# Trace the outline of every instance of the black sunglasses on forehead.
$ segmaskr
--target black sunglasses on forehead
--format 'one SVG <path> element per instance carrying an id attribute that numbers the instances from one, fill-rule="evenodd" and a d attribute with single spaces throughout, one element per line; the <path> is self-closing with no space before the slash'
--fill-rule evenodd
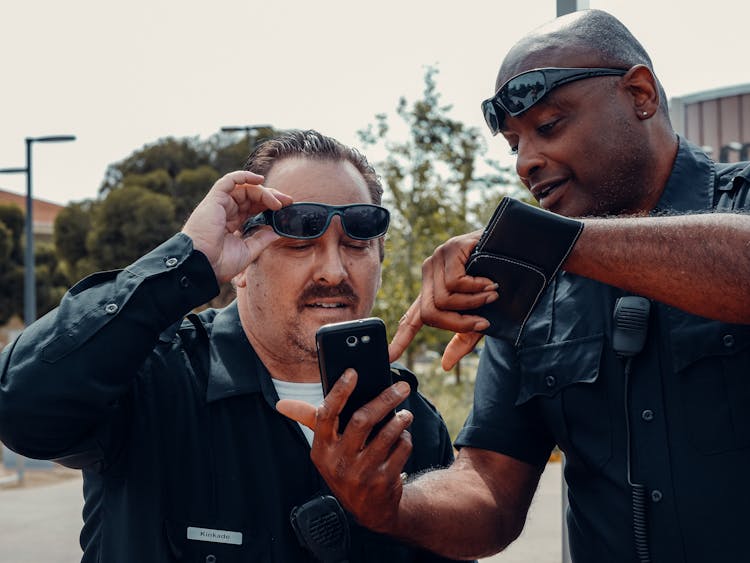
<path id="1" fill-rule="evenodd" d="M 320 237 L 327 230 L 334 215 L 339 215 L 345 235 L 355 240 L 369 240 L 385 235 L 389 225 L 390 217 L 389 211 L 383 207 L 372 204 L 352 204 L 339 206 L 305 202 L 292 204 L 275 211 L 267 210 L 247 220 L 243 225 L 242 236 L 248 236 L 253 229 L 265 225 L 271 226 L 276 233 L 284 237 L 296 239 L 312 239 Z"/>
<path id="2" fill-rule="evenodd" d="M 526 111 L 537 103 L 553 89 L 564 84 L 583 79 L 602 76 L 624 76 L 629 70 L 610 68 L 564 68 L 550 67 L 533 69 L 520 73 L 506 81 L 497 91 L 495 95 L 483 101 L 481 105 L 485 120 L 493 135 L 498 135 L 504 119 L 504 113 L 514 117 Z"/>

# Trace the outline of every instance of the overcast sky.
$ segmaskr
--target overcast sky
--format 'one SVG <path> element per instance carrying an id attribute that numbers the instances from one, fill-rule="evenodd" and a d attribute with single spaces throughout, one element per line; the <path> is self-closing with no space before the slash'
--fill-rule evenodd
<path id="1" fill-rule="evenodd" d="M 0 6 L 0 168 L 25 166 L 25 137 L 73 133 L 78 139 L 71 143 L 33 145 L 34 196 L 61 203 L 95 197 L 107 165 L 124 158 L 138 148 L 165 136 L 209 136 L 225 125 L 270 124 L 277 128 L 314 128 L 356 146 L 356 131 L 371 123 L 376 113 L 393 113 L 400 95 L 413 100 L 421 95 L 425 65 L 438 66 L 437 83 L 444 102 L 453 104 L 452 117 L 485 129 L 478 104 L 492 92 L 497 68 L 507 49 L 530 29 L 555 17 L 556 0 L 487 1 L 381 0 L 372 2 L 311 0 L 201 0 L 129 0 L 123 3 L 88 0 L 4 0 Z M 707 3 L 678 0 L 589 0 L 589 7 L 607 10 L 621 19 L 644 44 L 670 97 L 750 82 L 746 43 L 750 4 L 747 0 L 717 0 Z M 0 187 L 24 194 L 25 177 L 20 174 L 0 176 Z M 508 160 L 507 149 L 502 139 L 487 137 L 493 156 Z"/>

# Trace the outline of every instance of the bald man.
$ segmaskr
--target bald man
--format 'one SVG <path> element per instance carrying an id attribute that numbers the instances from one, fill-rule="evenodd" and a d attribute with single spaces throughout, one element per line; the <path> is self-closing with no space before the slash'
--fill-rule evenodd
<path id="1" fill-rule="evenodd" d="M 540 296 L 516 334 L 494 333 L 487 317 L 459 312 L 512 297 L 488 279 L 467 276 L 464 267 L 482 232 L 460 236 L 441 246 L 423 267 L 423 291 L 406 316 L 392 345 L 392 355 L 400 354 L 423 322 L 458 332 L 444 355 L 444 367 L 450 367 L 488 332 L 478 371 L 473 409 L 455 445 L 461 450 L 453 466 L 402 484 L 400 465 L 408 448 L 409 412 L 402 412 L 364 449 L 358 436 L 337 436 L 334 419 L 351 391 L 351 380 L 343 380 L 318 410 L 285 402 L 276 407 L 316 428 L 312 458 L 341 501 L 363 524 L 453 557 L 483 557 L 502 550 L 519 535 L 550 450 L 557 444 L 565 453 L 570 506 L 567 516 L 574 562 L 734 562 L 747 559 L 744 534 L 750 495 L 746 472 L 750 462 L 750 223 L 748 216 L 749 163 L 716 164 L 699 148 L 677 135 L 670 124 L 665 96 L 646 51 L 617 18 L 593 9 L 562 17 L 524 37 L 506 56 L 497 75 L 495 95 L 482 104 L 491 132 L 502 135 L 516 154 L 518 176 L 548 214 L 517 207 L 516 232 L 511 229 L 505 245 L 530 260 L 557 239 L 546 235 L 566 222 L 572 231 Z M 398 386 L 360 414 L 361 436 L 400 398 Z"/>

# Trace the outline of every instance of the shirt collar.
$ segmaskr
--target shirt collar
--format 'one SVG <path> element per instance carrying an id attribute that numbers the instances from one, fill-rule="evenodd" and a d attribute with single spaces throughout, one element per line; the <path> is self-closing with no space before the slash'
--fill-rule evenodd
<path id="1" fill-rule="evenodd" d="M 278 398 L 267 370 L 248 341 L 240 320 L 236 301 L 217 313 L 214 319 L 209 342 L 210 355 L 207 391 L 207 401 L 211 402 L 242 394 L 262 392 L 273 405 Z"/>
<path id="2" fill-rule="evenodd" d="M 657 205 L 651 214 L 664 214 L 694 212 L 709 210 L 713 207 L 715 176 L 715 164 L 704 151 L 682 137 L 678 137 L 679 143 L 677 155 L 669 178 Z"/>

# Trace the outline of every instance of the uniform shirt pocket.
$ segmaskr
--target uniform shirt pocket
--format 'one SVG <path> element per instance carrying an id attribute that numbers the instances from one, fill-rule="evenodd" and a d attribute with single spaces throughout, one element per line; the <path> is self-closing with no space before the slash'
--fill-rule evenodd
<path id="1" fill-rule="evenodd" d="M 519 363 L 522 376 L 516 405 L 535 402 L 557 442 L 565 452 L 571 462 L 579 461 L 593 469 L 601 468 L 612 456 L 612 425 L 606 381 L 600 376 L 604 335 L 599 334 L 576 339 L 525 348 L 519 351 Z"/>
<path id="2" fill-rule="evenodd" d="M 702 326 L 702 331 L 684 331 L 673 337 L 674 365 L 678 377 L 684 419 L 692 445 L 703 454 L 713 454 L 750 447 L 750 417 L 748 413 L 750 402 L 750 327 L 707 321 Z"/>

